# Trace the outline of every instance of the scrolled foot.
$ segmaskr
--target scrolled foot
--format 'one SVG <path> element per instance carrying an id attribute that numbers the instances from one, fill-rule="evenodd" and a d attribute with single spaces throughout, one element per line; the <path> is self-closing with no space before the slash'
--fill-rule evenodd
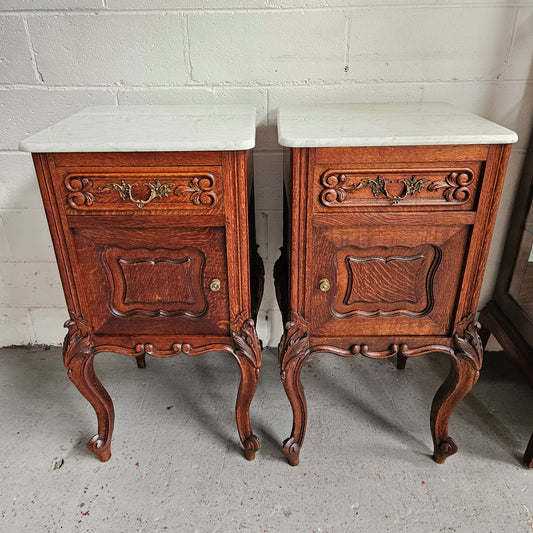
<path id="1" fill-rule="evenodd" d="M 255 453 L 260 449 L 260 443 L 259 438 L 252 434 L 245 439 L 243 445 L 245 458 L 250 461 L 253 461 L 255 458 Z"/>
<path id="2" fill-rule="evenodd" d="M 87 446 L 90 451 L 96 454 L 99 458 L 101 462 L 105 462 L 109 460 L 111 456 L 110 442 L 105 442 L 97 433 L 87 444 Z"/>
<path id="3" fill-rule="evenodd" d="M 443 464 L 448 457 L 454 454 L 458 451 L 458 447 L 454 441 L 449 436 L 447 441 L 442 441 L 437 445 L 435 445 L 433 457 L 434 461 L 439 464 Z"/>
<path id="4" fill-rule="evenodd" d="M 300 445 L 296 442 L 294 438 L 290 437 L 284 441 L 283 446 L 283 452 L 291 466 L 298 466 L 299 464 Z"/>

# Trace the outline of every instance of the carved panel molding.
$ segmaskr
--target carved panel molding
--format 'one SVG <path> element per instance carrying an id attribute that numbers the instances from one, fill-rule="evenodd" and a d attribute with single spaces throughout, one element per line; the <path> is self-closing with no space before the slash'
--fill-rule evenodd
<path id="1" fill-rule="evenodd" d="M 123 317 L 140 315 L 153 317 L 160 316 L 168 317 L 175 316 L 200 317 L 207 313 L 207 301 L 203 285 L 203 275 L 206 259 L 204 254 L 200 249 L 193 247 L 185 247 L 177 250 L 163 249 L 148 249 L 138 248 L 132 249 L 110 246 L 105 248 L 101 255 L 101 260 L 109 285 L 109 307 L 114 316 Z"/>
<path id="2" fill-rule="evenodd" d="M 421 317 L 430 313 L 434 305 L 434 277 L 441 259 L 442 252 L 437 246 L 427 244 L 415 247 L 398 246 L 391 249 L 378 247 L 364 249 L 353 246 L 347 246 L 340 249 L 337 254 L 337 272 L 342 280 L 335 294 L 332 311 L 335 316 L 342 318 L 353 316 L 380 317 L 407 315 L 414 317 Z"/>
<path id="3" fill-rule="evenodd" d="M 463 204 L 469 201 L 473 194 L 475 172 L 469 168 L 417 168 L 381 170 L 374 175 L 368 170 L 340 170 L 330 169 L 325 171 L 320 178 L 320 185 L 319 200 L 322 205 L 328 207 L 339 207 L 343 205 L 358 205 L 372 201 L 381 200 L 394 205 L 410 198 L 417 199 L 421 202 L 431 202 L 440 201 L 446 203 Z M 363 189 L 368 189 L 373 196 L 363 195 Z M 391 180 L 383 176 L 390 176 Z M 432 194 L 436 192 L 440 195 Z"/>
<path id="4" fill-rule="evenodd" d="M 132 174 L 122 175 L 118 174 L 68 175 L 64 180 L 64 184 L 67 191 L 66 200 L 69 207 L 78 211 L 85 211 L 90 208 L 103 209 L 130 209 L 135 206 L 141 210 L 150 203 L 150 209 L 165 208 L 170 203 L 189 203 L 195 206 L 216 206 L 220 201 L 218 190 L 222 185 L 211 172 L 192 173 L 191 172 L 162 174 L 155 177 L 145 174 Z"/>

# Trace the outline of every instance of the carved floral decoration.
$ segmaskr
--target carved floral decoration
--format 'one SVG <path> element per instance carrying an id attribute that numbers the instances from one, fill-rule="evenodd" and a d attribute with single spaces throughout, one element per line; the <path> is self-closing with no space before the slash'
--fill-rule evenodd
<path id="1" fill-rule="evenodd" d="M 403 184 L 403 192 L 398 195 L 391 195 L 387 189 L 387 184 L 396 181 L 386 179 L 380 174 L 374 179 L 364 178 L 359 181 L 351 181 L 349 176 L 355 176 L 361 172 L 341 172 L 329 170 L 323 173 L 320 179 L 320 183 L 323 188 L 319 196 L 321 203 L 326 206 L 332 206 L 347 200 L 349 193 L 368 186 L 375 198 L 381 194 L 396 204 L 410 196 L 420 193 L 425 187 L 431 192 L 443 190 L 442 195 L 445 201 L 449 202 L 464 203 L 470 199 L 472 192 L 470 188 L 474 181 L 474 172 L 470 169 L 467 168 L 451 172 L 444 169 L 426 169 L 432 172 L 446 172 L 444 179 L 432 180 L 425 178 L 420 178 L 413 174 L 410 178 L 397 180 Z M 409 173 L 409 168 L 404 170 Z M 417 173 L 421 173 L 419 168 Z"/>

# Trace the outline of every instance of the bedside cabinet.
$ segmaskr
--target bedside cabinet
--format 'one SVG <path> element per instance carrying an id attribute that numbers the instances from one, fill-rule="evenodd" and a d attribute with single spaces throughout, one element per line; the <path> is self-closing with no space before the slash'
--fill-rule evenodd
<path id="1" fill-rule="evenodd" d="M 136 357 L 139 367 L 145 366 L 144 356 L 166 357 L 182 354 L 191 356 L 210 351 L 221 351 L 233 355 L 240 367 L 241 377 L 236 406 L 237 427 L 246 458 L 252 460 L 260 445 L 250 426 L 249 409 L 260 373 L 261 349 L 254 322 L 262 293 L 262 263 L 255 246 L 251 152 L 255 139 L 255 109 L 251 106 L 140 106 L 96 107 L 84 110 L 22 141 L 19 149 L 32 152 L 70 317 L 62 354 L 71 380 L 95 409 L 99 431 L 87 445 L 103 462 L 109 459 L 114 419 L 113 402 L 96 376 L 92 363 L 97 352 L 114 352 Z"/>
<path id="2" fill-rule="evenodd" d="M 282 254 L 275 267 L 277 295 L 286 326 L 279 348 L 280 375 L 293 411 L 293 429 L 283 448 L 290 465 L 297 465 L 306 427 L 307 409 L 299 372 L 314 354 L 328 352 L 344 357 L 362 356 L 374 359 L 396 356 L 398 368 L 404 368 L 407 358 L 437 351 L 450 356 L 451 371 L 432 402 L 431 421 L 435 461 L 441 463 L 458 449 L 448 434 L 448 423 L 453 409 L 477 381 L 483 356 L 475 314 L 510 147 L 517 139 L 515 132 L 444 104 L 410 105 L 355 105 L 281 106 L 278 116 L 279 143 L 285 147 L 285 230 Z"/>

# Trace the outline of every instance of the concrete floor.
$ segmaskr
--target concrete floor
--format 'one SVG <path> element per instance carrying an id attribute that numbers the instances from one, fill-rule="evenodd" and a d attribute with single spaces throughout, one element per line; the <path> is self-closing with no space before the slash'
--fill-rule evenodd
<path id="1" fill-rule="evenodd" d="M 96 419 L 91 407 L 70 382 L 62 365 L 59 348 L 46 349 L 0 349 L 0 446 L 2 453 L 0 500 L 0 532 L 42 531 L 171 532 L 297 532 L 533 532 L 533 473 L 522 466 L 521 457 L 533 428 L 533 393 L 502 354 L 487 354 L 480 382 L 454 412 L 449 429 L 461 449 L 442 466 L 430 460 L 432 444 L 429 429 L 429 410 L 433 394 L 447 374 L 447 357 L 432 355 L 409 361 L 406 371 L 396 371 L 393 361 L 347 360 L 328 355 L 317 357 L 302 373 L 309 406 L 308 430 L 299 467 L 291 468 L 282 457 L 280 442 L 287 436 L 291 425 L 290 409 L 277 374 L 275 352 L 265 349 L 262 378 L 252 408 L 252 423 L 263 445 L 254 462 L 247 462 L 240 451 L 233 412 L 239 370 L 229 355 L 209 354 L 195 358 L 147 359 L 147 369 L 138 370 L 133 359 L 117 355 L 99 354 L 95 369 L 114 400 L 117 415 L 111 461 L 102 464 L 86 448 L 86 442 L 96 431 Z"/>

